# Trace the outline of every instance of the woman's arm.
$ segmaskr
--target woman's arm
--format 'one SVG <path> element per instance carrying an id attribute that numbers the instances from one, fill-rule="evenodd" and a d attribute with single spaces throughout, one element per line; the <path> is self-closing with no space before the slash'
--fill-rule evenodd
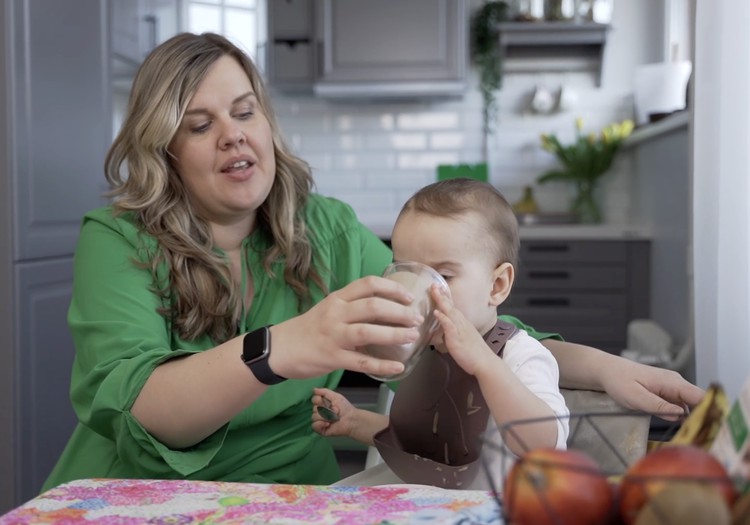
<path id="1" fill-rule="evenodd" d="M 303 314 L 271 327 L 271 352 L 268 363 L 274 373 L 293 380 L 315 377 L 340 369 L 379 375 L 399 374 L 404 368 L 400 362 L 381 360 L 355 350 L 366 344 L 403 344 L 412 342 L 420 335 L 416 328 L 421 320 L 407 305 L 413 298 L 403 286 L 391 280 L 370 276 L 358 280 L 331 294 Z M 132 415 L 151 433 L 174 448 L 183 448 L 200 442 L 257 399 L 267 389 L 240 360 L 244 334 L 211 349 L 181 358 L 170 360 L 158 366 L 147 379 L 132 408 Z"/>
<path id="2" fill-rule="evenodd" d="M 588 346 L 549 339 L 545 339 L 540 342 L 552 352 L 558 363 L 560 371 L 560 386 L 564 388 L 605 391 L 617 402 L 627 408 L 661 415 L 672 414 L 676 417 L 682 415 L 687 407 L 692 407 L 699 403 L 706 391 L 684 379 L 680 374 L 674 371 L 642 364 Z"/>

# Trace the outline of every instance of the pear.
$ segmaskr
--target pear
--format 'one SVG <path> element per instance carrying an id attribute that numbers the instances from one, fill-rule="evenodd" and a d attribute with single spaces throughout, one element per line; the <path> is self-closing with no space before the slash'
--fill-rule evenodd
<path id="1" fill-rule="evenodd" d="M 634 525 L 731 525 L 731 518 L 729 506 L 723 496 L 712 486 L 698 482 L 680 481 L 673 481 L 653 496 L 649 500 L 638 514 Z"/>

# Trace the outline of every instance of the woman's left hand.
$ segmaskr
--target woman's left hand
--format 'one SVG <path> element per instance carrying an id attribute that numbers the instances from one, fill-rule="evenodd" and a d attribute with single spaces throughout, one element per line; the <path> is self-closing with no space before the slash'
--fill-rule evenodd
<path id="1" fill-rule="evenodd" d="M 602 373 L 602 383 L 607 393 L 616 401 L 625 407 L 657 415 L 665 419 L 674 420 L 686 414 L 688 408 L 697 405 L 706 393 L 703 389 L 687 381 L 677 371 L 650 366 L 622 358 L 622 362 L 616 367 L 607 369 Z"/>

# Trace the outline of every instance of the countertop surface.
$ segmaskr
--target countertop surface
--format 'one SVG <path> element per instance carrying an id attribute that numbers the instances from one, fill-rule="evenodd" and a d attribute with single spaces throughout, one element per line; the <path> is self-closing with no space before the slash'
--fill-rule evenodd
<path id="1" fill-rule="evenodd" d="M 635 129 L 631 135 L 623 141 L 622 145 L 623 149 L 633 148 L 645 142 L 650 141 L 660 136 L 683 128 L 687 128 L 690 120 L 690 112 L 686 110 L 675 113 L 659 121 L 641 126 Z"/>
<path id="2" fill-rule="evenodd" d="M 648 240 L 652 237 L 650 229 L 644 226 L 630 225 L 603 224 L 593 225 L 571 224 L 569 225 L 546 225 L 520 226 L 519 231 L 521 241 L 528 240 Z"/>
<path id="3" fill-rule="evenodd" d="M 620 240 L 634 241 L 651 239 L 651 229 L 644 225 L 610 224 L 585 225 L 581 224 L 560 224 L 558 225 L 544 225 L 520 226 L 519 231 L 521 241 L 530 240 L 599 240 L 603 241 Z M 390 239 L 392 224 L 366 224 L 366 226 L 382 239 Z"/>

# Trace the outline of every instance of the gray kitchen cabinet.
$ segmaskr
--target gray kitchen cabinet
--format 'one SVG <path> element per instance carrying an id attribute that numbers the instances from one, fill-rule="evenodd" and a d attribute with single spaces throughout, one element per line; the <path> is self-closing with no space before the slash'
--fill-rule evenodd
<path id="1" fill-rule="evenodd" d="M 75 426 L 76 420 L 69 398 L 70 374 L 74 353 L 74 345 L 66 323 L 66 313 L 71 300 L 73 265 L 72 257 L 57 259 L 19 263 L 15 266 L 16 297 L 15 320 L 17 337 L 24 347 L 16 354 L 19 386 L 19 400 L 14 405 L 21 438 L 16 448 L 20 468 L 16 474 L 17 489 L 23 501 L 36 495 L 56 462 Z"/>
<path id="2" fill-rule="evenodd" d="M 105 203 L 100 196 L 104 188 L 103 164 L 111 133 L 107 0 L 70 0 L 62 3 L 43 0 L 6 1 L 0 5 L 0 133 L 0 327 L 0 471 L 0 513 L 34 496 L 67 440 L 75 422 L 68 393 L 73 349 L 66 319 L 72 281 L 72 256 L 84 212 Z"/>
<path id="3" fill-rule="evenodd" d="M 267 45 L 267 76 L 274 88 L 288 92 L 299 91 L 311 91 L 317 74 L 318 50 L 315 32 L 314 2 L 310 0 L 268 0 L 267 8 L 269 41 Z"/>
<path id="4" fill-rule="evenodd" d="M 594 73 L 597 85 L 600 85 L 607 37 L 611 27 L 607 24 L 591 22 L 572 23 L 565 21 L 550 21 L 546 22 L 502 22 L 497 25 L 501 62 L 504 72 L 554 72 L 589 71 Z"/>
<path id="5" fill-rule="evenodd" d="M 515 284 L 508 300 L 499 307 L 499 312 L 516 316 L 526 323 L 540 330 L 560 333 L 566 340 L 589 345 L 618 354 L 625 348 L 628 322 L 635 318 L 647 318 L 649 314 L 650 294 L 650 245 L 649 241 L 623 240 L 609 241 L 549 240 L 528 240 L 521 243 L 520 259 Z"/>
<path id="6" fill-rule="evenodd" d="M 269 0 L 269 81 L 274 88 L 285 90 L 308 88 L 318 96 L 335 98 L 364 97 L 372 98 L 395 97 L 456 96 L 465 92 L 468 66 L 468 18 L 465 0 L 380 0 L 376 2 L 365 0 L 318 0 L 314 2 Z"/>
<path id="7" fill-rule="evenodd" d="M 110 29 L 113 63 L 113 72 L 116 77 L 130 77 L 145 57 L 153 48 L 178 32 L 181 25 L 180 6 L 179 0 L 110 0 Z"/>

